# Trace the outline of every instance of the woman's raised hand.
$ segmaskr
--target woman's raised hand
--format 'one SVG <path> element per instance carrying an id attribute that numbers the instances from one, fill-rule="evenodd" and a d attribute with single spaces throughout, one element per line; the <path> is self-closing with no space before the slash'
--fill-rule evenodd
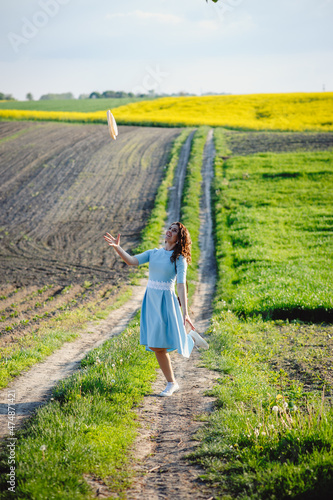
<path id="1" fill-rule="evenodd" d="M 120 244 L 120 238 L 121 234 L 119 232 L 116 239 L 109 233 L 105 233 L 107 234 L 103 236 L 105 240 L 110 246 L 114 247 L 118 247 Z"/>
<path id="2" fill-rule="evenodd" d="M 105 240 L 108 244 L 109 246 L 113 247 L 120 257 L 129 265 L 137 266 L 140 264 L 139 263 L 138 259 L 134 256 L 129 255 L 124 249 L 120 247 L 120 232 L 117 237 L 118 238 L 114 238 L 110 233 L 105 233 L 107 234 L 103 236 Z"/>

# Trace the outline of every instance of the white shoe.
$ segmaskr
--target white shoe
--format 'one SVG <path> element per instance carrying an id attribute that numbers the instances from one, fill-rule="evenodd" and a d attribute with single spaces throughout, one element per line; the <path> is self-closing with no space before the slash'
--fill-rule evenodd
<path id="1" fill-rule="evenodd" d="M 209 344 L 194 330 L 193 330 L 189 332 L 191 333 L 190 334 L 193 339 L 195 343 L 195 346 L 198 348 L 203 347 L 201 348 L 207 349 L 209 348 Z"/>
<path id="2" fill-rule="evenodd" d="M 172 395 L 175 392 L 179 390 L 179 386 L 177 382 L 168 382 L 166 387 L 164 391 L 159 394 L 159 396 L 164 397 L 168 397 Z"/>

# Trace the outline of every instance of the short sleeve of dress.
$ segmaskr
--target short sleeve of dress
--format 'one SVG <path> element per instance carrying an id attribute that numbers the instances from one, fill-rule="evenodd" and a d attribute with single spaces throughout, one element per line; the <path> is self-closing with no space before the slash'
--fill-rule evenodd
<path id="1" fill-rule="evenodd" d="M 177 260 L 176 262 L 177 276 L 177 283 L 186 283 L 186 279 L 187 263 L 186 259 L 181 255 L 180 255 Z"/>
<path id="2" fill-rule="evenodd" d="M 150 257 L 151 253 L 155 250 L 148 250 L 144 252 L 133 256 L 136 257 L 138 259 L 139 265 L 145 264 L 145 263 L 149 262 Z"/>

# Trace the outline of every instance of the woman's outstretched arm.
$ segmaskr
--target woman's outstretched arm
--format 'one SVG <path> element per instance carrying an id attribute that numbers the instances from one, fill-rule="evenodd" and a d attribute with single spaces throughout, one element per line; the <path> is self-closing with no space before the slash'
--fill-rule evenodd
<path id="1" fill-rule="evenodd" d="M 107 233 L 104 236 L 105 241 L 110 245 L 108 246 L 112 246 L 118 254 L 128 265 L 132 266 L 136 266 L 140 265 L 138 259 L 134 256 L 129 255 L 125 250 L 121 248 L 120 243 L 120 234 L 118 234 L 117 238 L 114 238 L 111 234 Z"/>

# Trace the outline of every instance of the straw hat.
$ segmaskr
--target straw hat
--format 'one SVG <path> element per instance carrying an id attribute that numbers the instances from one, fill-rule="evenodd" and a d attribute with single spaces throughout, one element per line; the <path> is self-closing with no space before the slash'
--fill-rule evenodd
<path id="1" fill-rule="evenodd" d="M 116 122 L 114 117 L 110 110 L 107 111 L 107 116 L 108 126 L 111 138 L 113 138 L 115 141 L 118 134 L 118 130 Z"/>

